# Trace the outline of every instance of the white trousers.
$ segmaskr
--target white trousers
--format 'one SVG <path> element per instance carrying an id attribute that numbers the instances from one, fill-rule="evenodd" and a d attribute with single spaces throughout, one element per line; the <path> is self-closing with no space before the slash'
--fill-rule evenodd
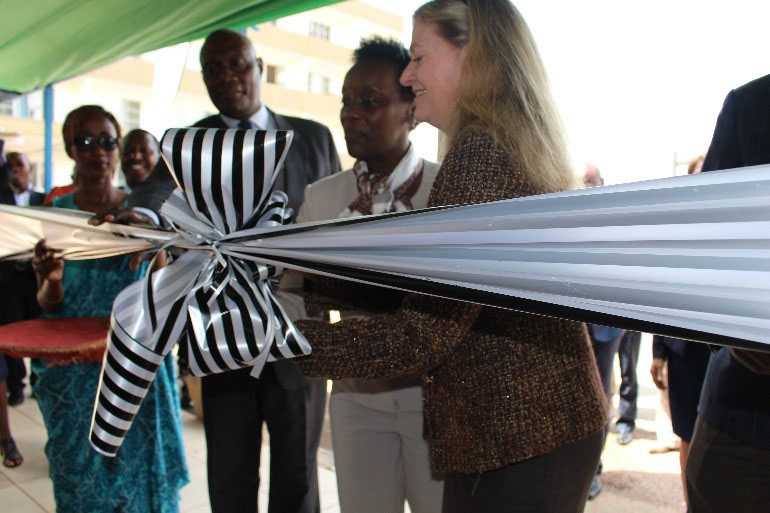
<path id="1" fill-rule="evenodd" d="M 423 437 L 423 424 L 422 411 L 413 406 L 421 404 L 422 387 L 411 387 L 395 391 L 372 394 L 350 393 L 332 393 L 330 401 L 330 411 L 334 456 L 341 513 L 403 513 L 406 500 L 412 513 L 441 513 L 442 506 L 443 482 L 433 479 L 430 470 L 428 445 Z"/>

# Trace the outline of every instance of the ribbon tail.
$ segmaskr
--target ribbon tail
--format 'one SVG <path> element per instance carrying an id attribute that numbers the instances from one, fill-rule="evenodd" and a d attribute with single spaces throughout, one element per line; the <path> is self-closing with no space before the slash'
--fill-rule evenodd
<path id="1" fill-rule="evenodd" d="M 103 359 L 96 401 L 93 412 L 90 436 L 91 444 L 95 450 L 106 456 L 115 457 L 127 432 L 133 421 L 165 355 L 146 347 L 128 334 L 120 325 L 120 312 L 113 312 L 108 348 Z M 140 281 L 122 292 L 118 297 L 131 294 L 142 287 Z"/>
<path id="2" fill-rule="evenodd" d="M 186 254 L 173 264 L 159 271 L 149 273 L 141 280 L 131 285 L 119 294 L 115 301 L 111 318 L 111 328 L 102 366 L 93 413 L 89 439 L 94 449 L 105 456 L 115 457 L 164 359 L 183 332 L 186 324 L 185 309 L 187 298 L 185 291 L 200 269 L 200 255 Z"/>

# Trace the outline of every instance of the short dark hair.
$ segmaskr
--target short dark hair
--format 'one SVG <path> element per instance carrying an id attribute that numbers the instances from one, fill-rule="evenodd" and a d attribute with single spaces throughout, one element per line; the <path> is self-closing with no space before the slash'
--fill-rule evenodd
<path id="1" fill-rule="evenodd" d="M 354 52 L 353 61 L 355 65 L 365 61 L 379 61 L 391 63 L 394 69 L 401 93 L 404 98 L 410 100 L 414 98 L 414 94 L 411 89 L 400 84 L 399 79 L 401 75 L 410 62 L 410 56 L 408 50 L 399 42 L 393 39 L 388 39 L 378 36 L 362 40 L 359 46 Z"/>
<path id="2" fill-rule="evenodd" d="M 239 40 L 250 48 L 256 57 L 256 51 L 250 39 L 245 34 L 229 29 L 218 29 L 208 34 L 203 43 L 200 50 L 199 59 L 202 66 L 203 62 L 203 57 L 204 53 L 208 47 L 221 41 L 230 40 Z"/>
<path id="3" fill-rule="evenodd" d="M 21 152 L 15 151 L 11 151 L 6 154 L 6 161 L 10 161 L 12 159 L 10 158 L 15 158 L 19 159 L 23 156 L 27 157 L 26 156 L 26 155 Z"/>
<path id="4" fill-rule="evenodd" d="M 131 138 L 138 136 L 148 136 L 152 142 L 158 150 L 160 149 L 158 141 L 153 134 L 147 131 L 140 128 L 135 128 L 126 133 L 122 140 L 122 148 L 124 148 Z"/>

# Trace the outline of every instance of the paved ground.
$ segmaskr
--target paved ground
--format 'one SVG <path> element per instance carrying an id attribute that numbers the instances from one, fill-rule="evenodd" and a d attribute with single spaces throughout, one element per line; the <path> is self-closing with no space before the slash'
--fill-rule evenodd
<path id="1" fill-rule="evenodd" d="M 648 450 L 660 444 L 655 439 L 656 422 L 665 426 L 665 420 L 661 420 L 658 395 L 649 378 L 650 348 L 649 336 L 644 336 L 638 373 L 642 384 L 639 401 L 640 416 L 636 438 L 630 445 L 621 447 L 616 442 L 614 435 L 610 434 L 604 454 L 604 492 L 586 508 L 588 513 L 681 513 L 685 511 L 679 478 L 678 456 L 674 453 L 651 455 Z M 36 403 L 29 399 L 22 405 L 10 411 L 13 433 L 25 457 L 25 463 L 17 469 L 6 469 L 0 465 L 0 504 L 4 513 L 51 513 L 55 511 L 51 482 L 47 476 L 47 464 L 44 454 L 45 432 Z M 205 447 L 202 424 L 192 415 L 184 413 L 184 434 L 192 482 L 182 490 L 182 513 L 209 513 L 205 467 Z M 338 512 L 334 467 L 327 428 L 319 457 L 319 473 L 323 513 Z M 267 511 L 266 502 L 267 478 L 260 492 L 260 511 Z M 263 449 L 262 476 L 267 476 L 269 454 Z"/>

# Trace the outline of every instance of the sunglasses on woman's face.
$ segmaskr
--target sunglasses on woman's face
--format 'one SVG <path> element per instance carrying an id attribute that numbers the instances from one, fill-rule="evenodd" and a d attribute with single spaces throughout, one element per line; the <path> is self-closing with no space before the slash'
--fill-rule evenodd
<path id="1" fill-rule="evenodd" d="M 76 136 L 74 139 L 74 144 L 79 150 L 86 151 L 92 151 L 98 147 L 99 147 L 106 151 L 112 151 L 117 148 L 118 142 L 116 137 L 105 135 L 101 135 L 97 137 L 93 136 Z"/>

